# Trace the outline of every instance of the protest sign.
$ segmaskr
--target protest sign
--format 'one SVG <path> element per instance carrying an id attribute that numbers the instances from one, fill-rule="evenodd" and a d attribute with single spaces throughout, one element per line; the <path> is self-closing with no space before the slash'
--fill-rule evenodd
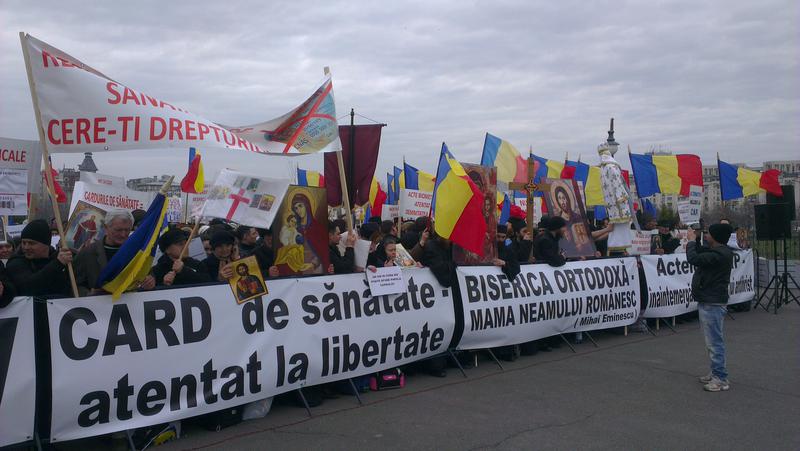
<path id="1" fill-rule="evenodd" d="M 374 272 L 368 269 L 365 271 L 370 290 L 373 296 L 378 296 L 401 293 L 405 291 L 405 280 L 403 276 L 402 268 L 397 266 L 390 266 L 386 267 L 376 268 Z"/>
<path id="2" fill-rule="evenodd" d="M 24 216 L 27 215 L 27 197 L 28 177 L 27 170 L 23 168 L 16 168 L 0 167 L 0 215 L 7 216 L 20 215 Z"/>
<path id="3" fill-rule="evenodd" d="M 207 198 L 207 190 L 202 193 L 187 193 L 188 201 L 189 211 L 189 218 L 187 218 L 187 222 L 190 222 L 191 219 L 201 217 L 203 207 Z"/>
<path id="4" fill-rule="evenodd" d="M 124 178 L 112 175 L 109 175 L 92 172 L 80 171 L 80 181 L 91 184 L 100 185 L 105 185 L 124 188 L 127 188 Z"/>
<path id="5" fill-rule="evenodd" d="M 638 317 L 640 293 L 636 258 L 620 258 L 589 261 L 569 262 L 560 268 L 542 264 L 521 266 L 521 271 L 514 280 L 509 280 L 498 267 L 457 267 L 456 272 L 463 302 L 464 333 L 458 346 L 459 349 L 479 349 L 516 344 L 564 333 L 618 327 L 634 323 Z"/>
<path id="6" fill-rule="evenodd" d="M 645 255 L 650 254 L 652 245 L 652 237 L 657 234 L 659 230 L 642 231 L 644 230 L 637 230 L 632 232 L 632 242 L 631 246 L 628 250 L 629 255 Z"/>
<path id="7" fill-rule="evenodd" d="M 301 105 L 280 118 L 249 126 L 225 126 L 118 82 L 62 51 L 29 35 L 22 35 L 22 43 L 33 82 L 35 86 L 42 124 L 49 149 L 54 152 L 94 152 L 172 147 L 184 149 L 188 147 L 238 149 L 259 153 L 298 154 L 341 149 L 330 75 L 326 77 L 321 86 Z"/>
<path id="8" fill-rule="evenodd" d="M 166 215 L 166 221 L 169 223 L 178 223 L 183 221 L 183 206 L 181 197 L 176 196 L 174 197 L 169 197 L 167 200 L 168 203 Z"/>
<path id="9" fill-rule="evenodd" d="M 699 223 L 701 213 L 701 209 L 703 194 L 703 186 L 690 185 L 689 197 L 679 199 L 677 207 L 680 220 L 683 224 L 688 225 Z"/>
<path id="10" fill-rule="evenodd" d="M 362 274 L 269 280 L 269 294 L 238 305 L 228 285 L 209 286 L 124 294 L 118 303 L 105 296 L 53 300 L 47 304 L 50 331 L 62 331 L 50 334 L 53 379 L 52 419 L 50 441 L 58 442 L 173 421 L 240 405 L 303 387 L 341 380 L 396 367 L 445 352 L 453 334 L 454 320 L 450 290 L 442 287 L 428 269 L 411 269 L 407 274 L 407 289 L 399 295 L 372 296 Z"/>
<path id="11" fill-rule="evenodd" d="M 646 308 L 641 316 L 648 318 L 662 318 L 671 317 L 697 310 L 697 304 L 692 297 L 691 282 L 696 268 L 687 261 L 686 254 L 673 254 L 669 255 L 644 255 L 640 257 L 647 284 L 647 293 L 642 293 Z M 729 288 L 729 305 L 750 301 L 755 297 L 755 274 L 752 250 L 734 252 L 734 261 L 731 273 Z"/>
<path id="12" fill-rule="evenodd" d="M 267 228 L 271 227 L 273 220 L 281 205 L 290 183 L 289 179 L 273 179 L 263 178 L 225 169 L 220 172 L 208 194 L 201 213 L 202 217 L 221 218 L 243 225 L 262 228 Z"/>
<path id="13" fill-rule="evenodd" d="M 27 192 L 34 194 L 38 194 L 42 192 L 42 153 L 39 141 L 25 140 L 6 138 L 0 138 L 0 168 L 8 168 L 23 169 L 27 170 Z"/>
<path id="14" fill-rule="evenodd" d="M 390 205 L 384 204 L 382 209 L 381 216 L 381 220 L 396 220 L 399 216 L 399 205 Z"/>
<path id="15" fill-rule="evenodd" d="M 417 190 L 405 189 L 401 189 L 399 201 L 399 217 L 403 220 L 412 220 L 422 216 L 428 216 L 430 213 L 432 198 L 432 193 Z"/>
<path id="16" fill-rule="evenodd" d="M 116 209 L 120 209 L 131 211 L 139 209 L 146 210 L 151 202 L 154 193 L 142 192 L 131 190 L 125 187 L 91 184 L 79 181 L 75 183 L 70 208 L 70 215 L 74 212 L 79 202 L 81 201 L 105 211 Z"/>
<path id="17" fill-rule="evenodd" d="M 542 215 L 542 197 L 534 197 L 534 216 L 535 220 L 541 219 Z M 514 198 L 513 201 L 514 205 L 519 206 L 522 210 L 527 212 L 527 198 Z"/>
<path id="18" fill-rule="evenodd" d="M 7 306 L 0 309 L 0 447 L 31 440 L 34 434 L 34 419 L 36 394 L 35 385 L 35 378 L 33 316 L 33 299 L 28 297 L 18 297 Z"/>

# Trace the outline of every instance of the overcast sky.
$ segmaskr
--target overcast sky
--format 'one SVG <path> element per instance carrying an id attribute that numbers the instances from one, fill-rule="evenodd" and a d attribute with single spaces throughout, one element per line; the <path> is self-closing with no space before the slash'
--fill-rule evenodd
<path id="1" fill-rule="evenodd" d="M 485 131 L 511 141 L 523 154 L 531 145 L 536 154 L 560 160 L 566 155 L 596 164 L 596 146 L 605 140 L 609 117 L 616 117 L 617 141 L 640 154 L 656 145 L 677 153 L 696 153 L 709 165 L 718 151 L 723 160 L 756 164 L 766 160 L 800 158 L 800 5 L 799 1 L 487 1 L 361 2 L 355 1 L 145 2 L 3 1 L 0 7 L 0 136 L 35 140 L 37 136 L 18 33 L 24 30 L 127 85 L 223 124 L 251 124 L 278 116 L 297 106 L 320 82 L 324 65 L 332 68 L 338 117 L 346 115 L 353 106 L 361 115 L 389 124 L 384 130 L 379 161 L 380 175 L 404 157 L 413 165 L 433 173 L 442 140 L 461 161 L 479 162 Z M 128 178 L 185 171 L 186 153 L 178 149 L 94 154 L 100 171 Z M 321 154 L 290 159 L 214 149 L 204 153 L 207 175 L 225 167 L 278 175 L 293 166 L 321 170 Z M 83 156 L 57 155 L 54 164 L 75 166 Z"/>

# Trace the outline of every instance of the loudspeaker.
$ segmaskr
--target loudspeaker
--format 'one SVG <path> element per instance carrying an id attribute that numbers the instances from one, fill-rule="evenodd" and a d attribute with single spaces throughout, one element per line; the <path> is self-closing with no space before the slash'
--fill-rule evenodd
<path id="1" fill-rule="evenodd" d="M 796 208 L 794 192 L 794 187 L 791 185 L 782 185 L 781 187 L 783 195 L 782 197 L 777 197 L 767 192 L 766 198 L 768 204 L 783 204 L 787 211 L 787 217 L 789 221 L 796 220 Z"/>
<path id="2" fill-rule="evenodd" d="M 786 214 L 786 209 L 784 204 L 763 204 L 759 205 L 755 205 L 755 216 L 756 236 L 757 240 L 778 240 L 791 238 L 791 234 L 790 221 Z"/>

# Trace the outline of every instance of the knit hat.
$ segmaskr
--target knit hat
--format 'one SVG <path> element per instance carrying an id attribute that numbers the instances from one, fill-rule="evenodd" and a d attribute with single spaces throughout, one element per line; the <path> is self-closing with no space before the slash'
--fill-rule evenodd
<path id="1" fill-rule="evenodd" d="M 505 224 L 497 224 L 497 233 L 501 233 L 506 234 L 508 233 L 507 225 Z"/>
<path id="2" fill-rule="evenodd" d="M 729 224 L 714 224 L 709 227 L 709 233 L 715 241 L 722 244 L 726 244 L 729 240 L 733 229 Z"/>
<path id="3" fill-rule="evenodd" d="M 183 230 L 175 228 L 170 228 L 160 236 L 158 243 L 159 247 L 162 253 L 167 251 L 166 250 L 170 245 L 182 242 L 187 240 L 188 236 Z"/>
<path id="4" fill-rule="evenodd" d="M 540 220 L 537 227 L 539 229 L 547 229 L 550 218 L 550 216 L 548 215 L 543 215 L 540 219 Z"/>
<path id="5" fill-rule="evenodd" d="M 547 229 L 550 231 L 555 231 L 565 226 L 566 226 L 566 222 L 563 217 L 559 216 L 555 216 L 550 218 L 547 223 Z"/>
<path id="6" fill-rule="evenodd" d="M 46 221 L 40 219 L 38 220 L 33 220 L 26 225 L 21 234 L 21 239 L 28 239 L 50 246 L 51 244 L 51 233 L 50 228 Z"/>
<path id="7" fill-rule="evenodd" d="M 216 231 L 211 237 L 210 244 L 212 249 L 225 244 L 233 245 L 235 242 L 235 237 L 231 232 L 223 230 Z"/>
<path id="8" fill-rule="evenodd" d="M 512 225 L 512 227 L 515 233 L 519 233 L 521 230 L 525 228 L 526 224 L 527 223 L 523 220 L 518 218 L 512 217 L 507 221 Z"/>

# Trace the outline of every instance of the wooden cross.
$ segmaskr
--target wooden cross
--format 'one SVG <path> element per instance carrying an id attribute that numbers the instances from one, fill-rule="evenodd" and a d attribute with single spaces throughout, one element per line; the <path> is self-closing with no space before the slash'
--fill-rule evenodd
<path id="1" fill-rule="evenodd" d="M 546 188 L 550 186 L 542 183 L 534 183 L 535 175 L 536 171 L 534 158 L 530 157 L 529 156 L 527 170 L 527 183 L 513 182 L 508 184 L 509 189 L 521 191 L 525 191 L 527 200 L 526 215 L 526 229 L 533 237 L 534 217 L 534 193 L 542 188 Z"/>

